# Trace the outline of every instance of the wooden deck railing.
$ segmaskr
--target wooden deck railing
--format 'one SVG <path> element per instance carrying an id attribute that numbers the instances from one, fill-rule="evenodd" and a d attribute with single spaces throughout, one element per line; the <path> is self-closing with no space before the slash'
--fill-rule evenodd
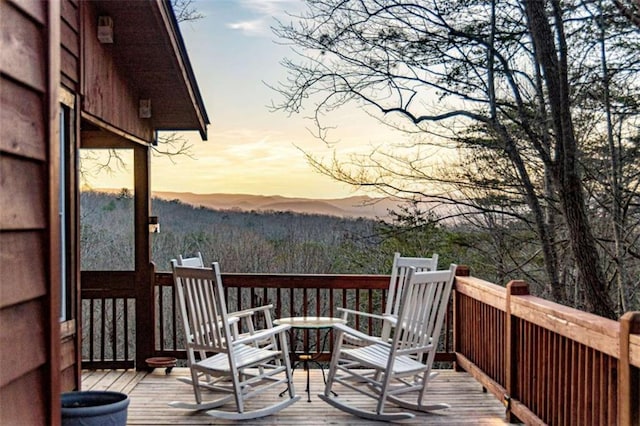
<path id="1" fill-rule="evenodd" d="M 506 405 L 508 421 L 520 420 L 528 424 L 577 425 L 638 425 L 640 421 L 640 313 L 628 313 L 618 322 L 566 307 L 529 295 L 526 283 L 513 281 L 505 288 L 470 276 L 457 276 L 455 285 L 454 302 L 437 360 L 456 362 L 456 366 L 470 372 L 482 385 Z M 270 303 L 274 305 L 274 317 L 305 315 L 337 316 L 337 306 L 373 312 L 382 312 L 389 276 L 339 275 L 223 274 L 230 311 Z M 133 368 L 136 358 L 135 341 L 136 295 L 133 272 L 83 272 L 83 367 L 88 368 Z M 185 358 L 171 274 L 167 272 L 154 273 L 155 343 L 149 355 Z M 317 350 L 322 347 L 322 335 L 308 330 L 296 340 L 294 350 Z M 371 321 L 361 321 L 352 325 L 366 332 L 379 326 Z M 325 347 L 325 360 L 331 347 Z"/>
<path id="2" fill-rule="evenodd" d="M 81 276 L 82 288 L 81 292 L 82 358 L 83 368 L 100 368 L 104 369 L 119 368 L 133 368 L 135 364 L 135 332 L 136 302 L 135 271 L 82 271 Z"/>
<path id="3" fill-rule="evenodd" d="M 273 304 L 273 317 L 302 316 L 339 316 L 338 306 L 369 312 L 383 313 L 390 276 L 378 275 L 307 275 L 285 274 L 223 274 L 223 282 L 226 290 L 229 312 L 267 304 Z M 133 368 L 136 360 L 135 341 L 135 307 L 134 272 L 127 272 L 83 271 L 83 367 L 88 368 Z M 154 276 L 154 303 L 155 331 L 153 352 L 148 356 L 169 356 L 186 360 L 186 354 L 172 276 L 170 272 L 156 272 Z M 326 336 L 326 331 L 305 330 L 292 334 L 293 352 L 311 351 L 318 354 L 320 360 L 328 360 L 331 349 L 332 339 Z M 452 317 L 448 315 L 446 329 L 436 361 L 454 361 L 453 346 Z M 349 324 L 362 331 L 375 333 L 381 326 L 374 320 L 351 316 L 356 321 Z"/>
<path id="4" fill-rule="evenodd" d="M 310 275 L 288 274 L 223 274 L 223 281 L 226 292 L 228 311 L 234 311 L 272 303 L 274 318 L 294 316 L 340 316 L 337 307 L 343 307 L 368 312 L 383 313 L 389 282 L 389 276 L 377 275 Z M 158 321 L 155 356 L 171 356 L 185 359 L 186 355 L 181 334 L 176 303 L 172 276 L 168 273 L 156 273 L 156 310 Z M 328 360 L 331 352 L 332 340 L 331 336 L 326 336 L 327 330 L 305 330 L 294 333 L 294 339 L 291 350 L 297 352 L 311 352 L 317 355 L 319 360 Z M 454 360 L 453 352 L 451 316 L 449 315 L 442 343 L 435 360 L 445 362 Z M 382 325 L 369 317 L 365 320 L 357 316 L 350 316 L 352 326 L 364 332 L 378 333 Z"/>
<path id="5" fill-rule="evenodd" d="M 529 424 L 570 425 L 637 425 L 640 421 L 640 313 L 629 313 L 619 322 L 606 319 L 560 305 L 529 295 L 527 285 L 520 281 L 513 281 L 505 288 L 471 277 L 456 277 L 454 310 L 455 332 L 454 345 L 457 365 L 468 371 L 506 405 L 508 421 L 519 420 Z"/>

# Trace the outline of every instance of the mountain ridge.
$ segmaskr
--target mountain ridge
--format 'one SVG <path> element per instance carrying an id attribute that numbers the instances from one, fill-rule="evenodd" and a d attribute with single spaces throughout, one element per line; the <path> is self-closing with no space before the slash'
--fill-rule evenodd
<path id="1" fill-rule="evenodd" d="M 199 194 L 190 192 L 154 191 L 151 196 L 166 200 L 172 200 L 176 199 L 184 203 L 219 210 L 264 211 L 289 211 L 298 213 L 315 214 L 354 218 L 361 217 L 372 219 L 378 218 L 383 219 L 389 217 L 389 210 L 396 210 L 404 202 L 389 197 L 375 198 L 360 195 L 351 197 L 324 199 L 317 199 L 298 197 L 288 197 L 276 195 L 229 194 L 221 193 Z"/>

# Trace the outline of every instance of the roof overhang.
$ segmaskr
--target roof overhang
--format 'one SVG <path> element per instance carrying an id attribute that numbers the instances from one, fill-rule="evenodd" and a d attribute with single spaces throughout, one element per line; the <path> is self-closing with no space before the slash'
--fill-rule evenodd
<path id="1" fill-rule="evenodd" d="M 117 0 L 94 1 L 99 14 L 111 17 L 113 23 L 114 59 L 125 72 L 141 98 L 150 100 L 152 113 L 150 120 L 154 129 L 161 131 L 199 131 L 203 140 L 207 140 L 207 125 L 209 121 L 206 111 L 173 10 L 168 0 L 151 0 L 139 1 Z"/>

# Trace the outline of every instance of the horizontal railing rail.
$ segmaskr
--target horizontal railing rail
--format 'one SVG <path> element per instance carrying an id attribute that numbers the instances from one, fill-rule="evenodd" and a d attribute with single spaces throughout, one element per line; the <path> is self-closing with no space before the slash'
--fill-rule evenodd
<path id="1" fill-rule="evenodd" d="M 636 424 L 640 416 L 640 314 L 628 314 L 619 322 L 592 315 L 529 295 L 526 283 L 519 281 L 512 282 L 505 288 L 471 277 L 456 277 L 454 304 L 455 329 L 454 346 L 457 365 L 468 371 L 506 405 L 508 421 L 519 420 L 529 424 L 571 425 L 584 424 L 597 425 Z"/>
<path id="2" fill-rule="evenodd" d="M 390 276 L 381 275 L 299 274 L 223 274 L 223 282 L 230 312 L 268 304 L 273 304 L 272 317 L 277 318 L 293 316 L 340 316 L 339 307 L 381 314 L 384 310 Z M 135 341 L 136 296 L 134 271 L 82 271 L 83 368 L 134 368 L 136 356 Z M 154 289 L 155 347 L 151 356 L 187 359 L 172 275 L 168 272 L 155 272 L 153 284 Z M 327 330 L 304 330 L 292 334 L 291 351 L 312 353 L 322 361 L 328 361 L 333 339 L 326 336 Z M 449 314 L 436 362 L 450 362 L 454 360 L 452 337 L 452 318 Z M 351 326 L 364 332 L 378 333 L 382 325 L 374 319 L 350 315 Z"/>
<path id="3" fill-rule="evenodd" d="M 389 282 L 389 276 L 382 275 L 296 274 L 239 274 L 230 273 L 222 275 L 223 284 L 225 288 L 229 312 L 269 304 L 273 305 L 273 318 L 297 316 L 317 316 L 340 317 L 339 306 L 360 311 L 379 313 L 383 313 Z M 182 359 L 186 358 L 174 289 L 173 279 L 170 273 L 159 272 L 155 274 L 157 330 L 155 356 L 170 356 Z M 325 361 L 329 360 L 332 346 L 332 338 L 325 336 L 326 330 L 302 330 L 293 336 L 291 351 L 311 353 L 320 360 Z M 447 324 L 436 360 L 440 362 L 452 362 L 455 358 L 452 351 L 453 343 L 452 320 L 449 314 Z M 381 328 L 381 324 L 374 319 L 350 315 L 351 327 L 369 333 L 377 333 Z"/>

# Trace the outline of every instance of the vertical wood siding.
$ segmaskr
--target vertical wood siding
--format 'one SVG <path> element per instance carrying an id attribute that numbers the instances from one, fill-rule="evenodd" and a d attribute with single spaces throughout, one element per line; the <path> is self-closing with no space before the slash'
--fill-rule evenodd
<path id="1" fill-rule="evenodd" d="M 82 90 L 84 97 L 83 111 L 97 117 L 115 127 L 147 141 L 153 141 L 154 133 L 149 122 L 138 118 L 139 94 L 130 85 L 129 80 L 118 65 L 115 57 L 117 44 L 101 44 L 95 35 L 97 31 L 98 13 L 91 3 L 85 3 L 83 10 L 83 25 L 86 35 L 83 39 L 83 67 Z"/>
<path id="2" fill-rule="evenodd" d="M 79 6 L 76 1 L 68 0 L 61 0 L 61 79 L 63 84 L 73 91 L 79 90 L 80 68 L 80 23 Z"/>

